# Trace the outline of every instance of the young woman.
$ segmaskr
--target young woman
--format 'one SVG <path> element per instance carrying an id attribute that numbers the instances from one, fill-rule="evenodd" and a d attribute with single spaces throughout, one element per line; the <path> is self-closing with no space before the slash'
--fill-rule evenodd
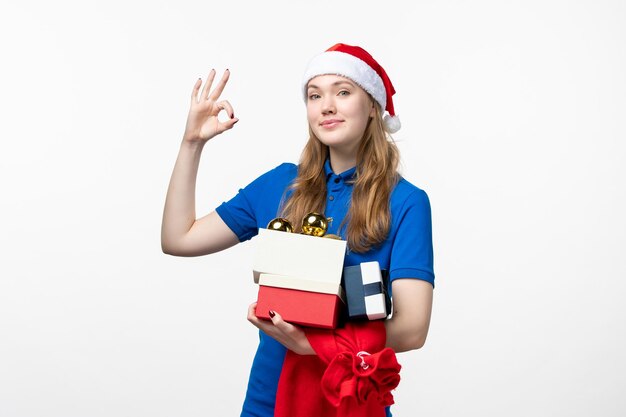
<path id="1" fill-rule="evenodd" d="M 238 120 L 230 103 L 220 98 L 230 74 L 227 69 L 212 91 L 216 71 L 211 71 L 201 91 L 201 79 L 194 84 L 186 127 L 167 193 L 162 224 L 162 248 L 165 253 L 177 256 L 198 256 L 220 251 L 251 238 L 272 219 L 280 216 L 288 219 L 296 229 L 307 212 L 317 211 L 332 219 L 327 233 L 338 234 L 349 243 L 344 266 L 375 260 L 389 272 L 393 302 L 393 316 L 384 322 L 386 345 L 398 353 L 421 348 L 426 340 L 430 320 L 434 282 L 430 204 L 426 193 L 403 178 L 397 172 L 399 153 L 389 134 L 400 128 L 392 102 L 394 89 L 385 71 L 368 52 L 357 46 L 338 44 L 311 59 L 301 84 L 309 126 L 309 136 L 298 165 L 284 163 L 259 177 L 214 211 L 197 220 L 195 210 L 195 184 L 201 152 L 210 139 L 232 128 Z M 258 319 L 255 314 L 256 302 L 249 306 L 248 320 L 260 330 L 260 342 L 251 372 L 242 416 L 273 416 L 279 379 L 287 350 L 299 355 L 315 355 L 305 329 L 285 322 L 278 311 L 270 311 L 271 321 Z M 223 111 L 230 117 L 221 122 L 217 115 Z"/>

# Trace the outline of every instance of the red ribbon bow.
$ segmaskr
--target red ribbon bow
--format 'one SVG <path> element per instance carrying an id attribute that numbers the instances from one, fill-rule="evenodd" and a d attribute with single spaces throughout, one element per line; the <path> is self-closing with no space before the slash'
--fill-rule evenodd
<path id="1" fill-rule="evenodd" d="M 349 352 L 340 353 L 331 361 L 322 378 L 322 392 L 332 405 L 339 407 L 342 401 L 350 397 L 354 398 L 358 405 L 366 404 L 372 395 L 378 404 L 384 407 L 394 403 L 391 391 L 398 386 L 400 379 L 399 372 L 401 368 L 396 359 L 395 353 L 391 348 L 386 348 L 381 351 L 373 354 L 362 351 L 355 355 Z"/>

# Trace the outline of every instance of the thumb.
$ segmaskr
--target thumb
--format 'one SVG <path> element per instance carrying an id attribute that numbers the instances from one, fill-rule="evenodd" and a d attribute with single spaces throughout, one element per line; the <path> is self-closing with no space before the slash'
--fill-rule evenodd
<path id="1" fill-rule="evenodd" d="M 223 122 L 220 122 L 221 126 L 221 130 L 224 131 L 231 129 L 239 120 L 238 118 L 230 118 Z"/>

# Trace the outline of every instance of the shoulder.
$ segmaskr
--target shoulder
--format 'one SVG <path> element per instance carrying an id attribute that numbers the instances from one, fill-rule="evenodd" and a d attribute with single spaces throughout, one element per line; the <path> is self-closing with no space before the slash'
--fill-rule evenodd
<path id="1" fill-rule="evenodd" d="M 297 175 L 297 170 L 298 170 L 297 166 L 293 163 L 289 162 L 284 162 L 265 172 L 261 177 L 275 178 L 288 177 Z"/>
<path id="2" fill-rule="evenodd" d="M 298 167 L 296 164 L 289 162 L 284 162 L 279 165 L 272 170 L 279 174 L 279 175 L 283 175 L 295 177 L 296 176 L 298 171 Z"/>
<path id="3" fill-rule="evenodd" d="M 261 187 L 270 186 L 275 187 L 279 185 L 288 185 L 297 175 L 297 166 L 292 163 L 286 162 L 278 165 L 257 177 L 248 187 Z"/>
<path id="4" fill-rule="evenodd" d="M 413 206 L 420 206 L 430 208 L 430 201 L 427 192 L 423 189 L 415 185 L 403 177 L 402 176 L 394 188 L 391 195 L 391 201 L 392 211 L 407 209 Z"/>
<path id="5" fill-rule="evenodd" d="M 265 174 L 269 179 L 276 180 L 286 180 L 291 181 L 297 176 L 298 168 L 294 163 L 288 162 L 284 162 L 269 171 Z"/>

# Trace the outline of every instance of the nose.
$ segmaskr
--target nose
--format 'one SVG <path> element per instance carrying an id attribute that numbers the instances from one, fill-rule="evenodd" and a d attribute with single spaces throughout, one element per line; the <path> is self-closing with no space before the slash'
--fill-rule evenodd
<path id="1" fill-rule="evenodd" d="M 329 114 L 334 114 L 336 110 L 334 102 L 334 98 L 331 96 L 327 95 L 327 96 L 323 98 L 322 108 L 322 112 L 324 115 Z"/>

